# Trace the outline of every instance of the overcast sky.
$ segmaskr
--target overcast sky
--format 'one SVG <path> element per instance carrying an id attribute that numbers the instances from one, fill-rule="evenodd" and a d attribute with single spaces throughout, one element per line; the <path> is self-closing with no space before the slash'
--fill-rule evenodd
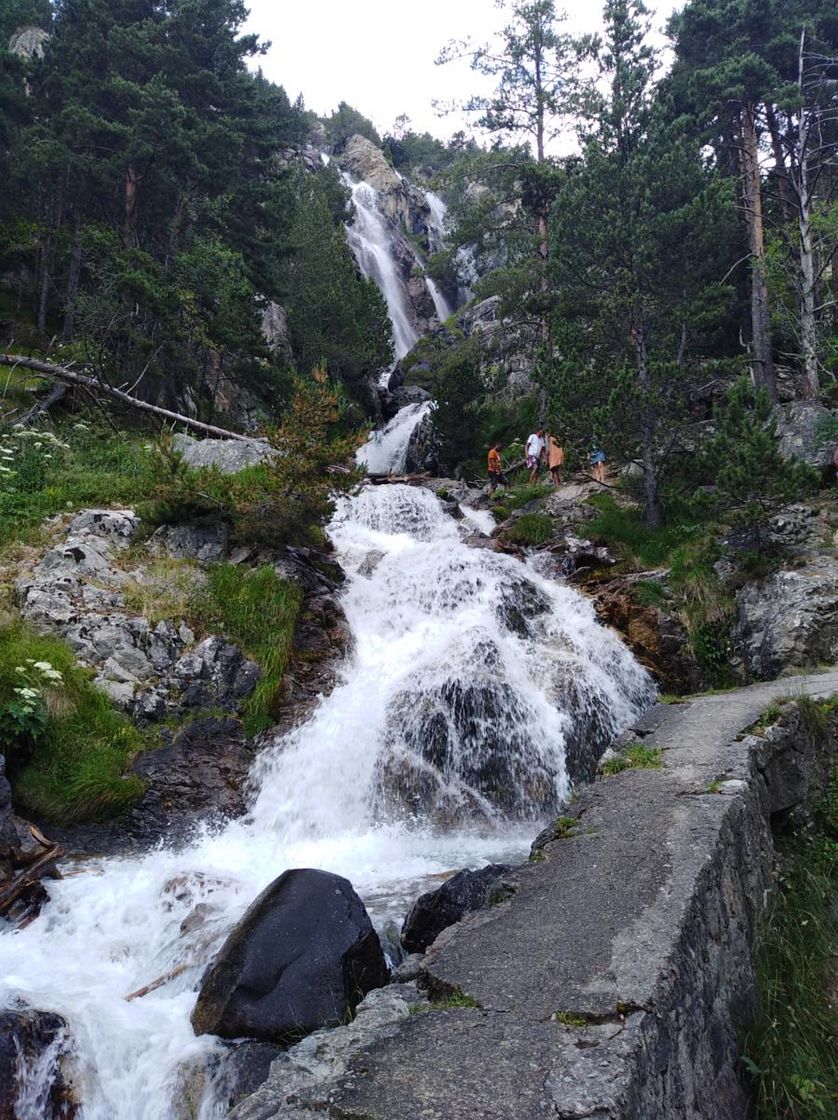
<path id="1" fill-rule="evenodd" d="M 447 40 L 471 37 L 477 44 L 488 40 L 505 21 L 494 0 L 420 0 L 416 4 L 384 0 L 248 0 L 251 13 L 248 29 L 273 42 L 268 54 L 259 61 L 267 77 L 284 87 L 293 101 L 302 92 L 306 106 L 321 115 L 330 113 L 343 99 L 370 118 L 381 133 L 390 130 L 397 116 L 406 112 L 417 131 L 428 131 L 445 139 L 464 124 L 455 116 L 440 119 L 431 102 L 461 100 L 475 91 L 477 78 L 463 61 L 435 67 L 434 60 Z M 570 0 L 556 5 L 568 12 L 568 29 L 576 33 L 598 29 L 601 3 Z M 662 28 L 670 12 L 684 5 L 676 0 L 647 0 L 656 27 Z"/>

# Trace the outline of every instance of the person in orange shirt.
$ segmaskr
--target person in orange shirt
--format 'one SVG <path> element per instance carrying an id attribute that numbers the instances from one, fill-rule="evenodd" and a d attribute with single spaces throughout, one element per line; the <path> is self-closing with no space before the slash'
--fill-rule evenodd
<path id="1" fill-rule="evenodd" d="M 555 487 L 561 486 L 561 481 L 559 472 L 564 462 L 564 452 L 562 447 L 556 438 L 552 433 L 548 433 L 547 438 L 547 454 L 548 468 Z"/>
<path id="2" fill-rule="evenodd" d="M 502 471 L 502 466 L 500 452 L 503 446 L 501 442 L 497 442 L 491 446 L 488 455 L 488 461 L 487 465 L 490 495 L 494 492 L 498 485 L 509 486 L 508 480 Z"/>

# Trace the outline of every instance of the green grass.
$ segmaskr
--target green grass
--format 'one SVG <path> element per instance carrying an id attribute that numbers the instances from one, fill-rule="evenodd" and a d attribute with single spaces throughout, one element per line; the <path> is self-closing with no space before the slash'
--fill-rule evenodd
<path id="1" fill-rule="evenodd" d="M 192 617 L 204 631 L 219 631 L 238 644 L 261 666 L 262 674 L 256 688 L 245 703 L 243 723 L 246 734 L 253 735 L 271 725 L 281 693 L 282 681 L 289 660 L 295 624 L 302 604 L 302 593 L 296 585 L 279 577 L 272 567 L 266 565 L 250 572 L 237 565 L 219 564 L 210 568 L 206 584 L 192 601 Z"/>
<path id="2" fill-rule="evenodd" d="M 667 564 L 672 553 L 680 544 L 696 535 L 699 530 L 696 526 L 678 524 L 650 530 L 643 523 L 641 511 L 633 507 L 625 508 L 618 506 L 612 495 L 593 495 L 588 501 L 598 510 L 597 515 L 586 524 L 586 534 L 595 537 L 603 537 L 631 564 L 641 568 L 657 568 Z"/>
<path id="3" fill-rule="evenodd" d="M 667 604 L 668 598 L 665 588 L 658 582 L 654 580 L 638 580 L 633 586 L 634 596 L 638 603 L 645 606 L 663 607 Z"/>
<path id="4" fill-rule="evenodd" d="M 146 500 L 153 491 L 160 466 L 160 459 L 149 436 L 143 433 L 115 433 L 111 429 L 79 422 L 67 422 L 55 427 L 55 436 L 66 448 L 50 448 L 48 436 L 34 432 L 21 439 L 7 429 L 0 433 L 0 445 L 14 449 L 14 458 L 8 460 L 13 473 L 0 476 L 0 548 L 36 536 L 44 519 L 55 514 L 69 512 L 85 506 L 109 506 L 130 505 Z"/>
<path id="5" fill-rule="evenodd" d="M 838 980 L 836 965 L 836 935 L 838 931 L 834 910 L 838 872 L 838 777 L 835 773 L 824 801 L 815 810 L 813 822 L 794 836 L 778 843 L 782 859 L 778 888 L 759 943 L 757 958 L 757 1015 L 745 1040 L 743 1060 L 754 1088 L 756 1120 L 819 1120 L 838 1113 L 838 1063 L 835 1059 L 835 1038 L 838 1027 L 835 1004 Z"/>
<path id="6" fill-rule="evenodd" d="M 29 756 L 15 757 L 14 750 L 9 751 L 9 770 L 12 777 L 15 804 L 22 812 L 62 823 L 116 816 L 139 798 L 145 788 L 137 775 L 123 776 L 127 765 L 138 751 L 150 745 L 131 722 L 114 708 L 109 699 L 94 686 L 89 672 L 78 665 L 70 648 L 59 640 L 30 634 L 18 623 L 0 628 L 0 699 L 4 704 L 13 698 L 12 689 L 20 682 L 14 668 L 29 659 L 49 662 L 64 675 L 64 683 L 45 692 L 49 714 L 45 730 Z"/>
<path id="7" fill-rule="evenodd" d="M 553 825 L 554 834 L 553 839 L 568 838 L 572 836 L 578 826 L 579 822 L 578 818 L 570 816 L 559 816 L 555 821 Z"/>
<path id="8" fill-rule="evenodd" d="M 512 512 L 526 505 L 533 500 L 545 498 L 550 493 L 543 486 L 526 484 L 513 486 L 495 495 L 491 502 L 491 511 L 499 522 L 507 519 Z"/>
<path id="9" fill-rule="evenodd" d="M 547 515 L 533 513 L 523 515 L 512 524 L 509 528 L 504 530 L 503 536 L 506 541 L 524 546 L 535 546 L 545 543 L 554 537 L 555 533 L 551 519 Z"/>
<path id="10" fill-rule="evenodd" d="M 599 772 L 605 776 L 613 776 L 629 769 L 655 769 L 663 767 L 661 748 L 649 746 L 641 743 L 635 743 L 630 745 L 617 756 L 601 764 Z"/>
<path id="11" fill-rule="evenodd" d="M 582 1028 L 589 1025 L 590 1020 L 583 1016 L 566 1011 L 555 1011 L 552 1017 L 554 1021 L 569 1027 Z"/>
<path id="12" fill-rule="evenodd" d="M 441 999 L 432 1001 L 426 1004 L 410 1004 L 409 1013 L 414 1014 L 425 1012 L 450 1010 L 464 1008 L 477 1008 L 481 1007 L 480 1003 L 470 995 L 458 991 Z"/>

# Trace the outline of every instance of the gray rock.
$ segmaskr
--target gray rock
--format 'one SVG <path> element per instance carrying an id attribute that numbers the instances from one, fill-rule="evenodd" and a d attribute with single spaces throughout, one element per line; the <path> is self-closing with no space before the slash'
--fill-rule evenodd
<path id="1" fill-rule="evenodd" d="M 149 552 L 153 555 L 163 555 L 178 559 L 191 559 L 206 564 L 218 562 L 226 557 L 229 545 L 229 528 L 221 523 L 211 524 L 182 524 L 161 526 L 152 535 L 148 543 Z"/>
<path id="2" fill-rule="evenodd" d="M 197 1034 L 214 1034 L 228 1038 L 246 1037 L 281 1042 L 296 1039 L 321 1027 L 339 1024 L 352 1014 L 365 993 L 387 983 L 388 972 L 379 941 L 363 905 L 348 880 L 326 872 L 309 869 L 288 870 L 264 890 L 231 933 L 204 977 L 191 1021 Z"/>
<path id="3" fill-rule="evenodd" d="M 198 709 L 202 708 L 221 707 L 227 710 L 236 710 L 241 702 L 253 691 L 260 677 L 260 668 L 245 656 L 239 648 L 217 636 L 209 636 L 174 663 L 172 674 L 183 690 L 183 703 L 185 707 Z"/>
<path id="4" fill-rule="evenodd" d="M 290 361 L 294 356 L 288 339 L 287 326 L 287 313 L 281 305 L 273 301 L 269 301 L 262 310 L 261 323 L 261 330 L 269 351 Z"/>
<path id="5" fill-rule="evenodd" d="M 265 440 L 240 440 L 206 439 L 198 440 L 183 434 L 176 434 L 172 441 L 174 449 L 181 454 L 187 466 L 196 469 L 216 467 L 223 474 L 237 473 L 247 467 L 256 465 L 272 458 L 275 453 Z"/>
<path id="6" fill-rule="evenodd" d="M 112 548 L 123 549 L 129 546 L 140 525 L 140 520 L 133 510 L 88 509 L 80 512 L 71 522 L 68 531 L 68 537 L 79 537 L 85 534 L 103 539 Z"/>
<path id="7" fill-rule="evenodd" d="M 10 53 L 25 59 L 43 59 L 46 43 L 51 39 L 49 33 L 42 28 L 29 26 L 16 30 L 9 40 L 8 47 Z"/>
<path id="8" fill-rule="evenodd" d="M 837 442 L 834 433 L 838 426 L 836 413 L 813 401 L 795 401 L 777 407 L 778 422 L 779 450 L 786 457 L 796 457 L 819 469 L 824 469 L 830 466 L 832 453 Z M 830 428 L 834 434 L 828 438 Z"/>
<path id="9" fill-rule="evenodd" d="M 765 579 L 747 584 L 736 593 L 737 618 L 735 636 L 741 648 L 746 667 L 752 675 L 768 679 L 778 676 L 786 670 L 834 662 L 838 657 L 838 560 L 819 554 L 802 568 L 778 572 Z"/>

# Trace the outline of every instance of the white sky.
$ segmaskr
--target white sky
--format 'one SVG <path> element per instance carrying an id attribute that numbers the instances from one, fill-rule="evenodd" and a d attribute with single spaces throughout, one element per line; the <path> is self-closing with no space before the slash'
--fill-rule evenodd
<path id="1" fill-rule="evenodd" d="M 247 29 L 272 42 L 271 50 L 258 63 L 268 78 L 284 87 L 292 101 L 302 92 L 306 106 L 321 115 L 330 113 L 342 99 L 371 119 L 381 133 L 389 131 L 398 115 L 407 113 L 416 131 L 427 131 L 444 139 L 465 124 L 462 116 L 438 117 L 432 106 L 432 101 L 461 101 L 477 90 L 478 76 L 471 72 L 466 61 L 437 66 L 433 62 L 448 39 L 470 38 L 477 44 L 487 41 L 506 21 L 493 0 L 420 0 L 412 5 L 391 0 L 248 0 L 251 14 Z M 557 6 L 568 13 L 567 29 L 573 33 L 595 31 L 599 25 L 602 3 L 583 0 L 558 1 Z M 646 0 L 657 28 L 662 28 L 669 14 L 683 4 L 677 0 Z"/>

